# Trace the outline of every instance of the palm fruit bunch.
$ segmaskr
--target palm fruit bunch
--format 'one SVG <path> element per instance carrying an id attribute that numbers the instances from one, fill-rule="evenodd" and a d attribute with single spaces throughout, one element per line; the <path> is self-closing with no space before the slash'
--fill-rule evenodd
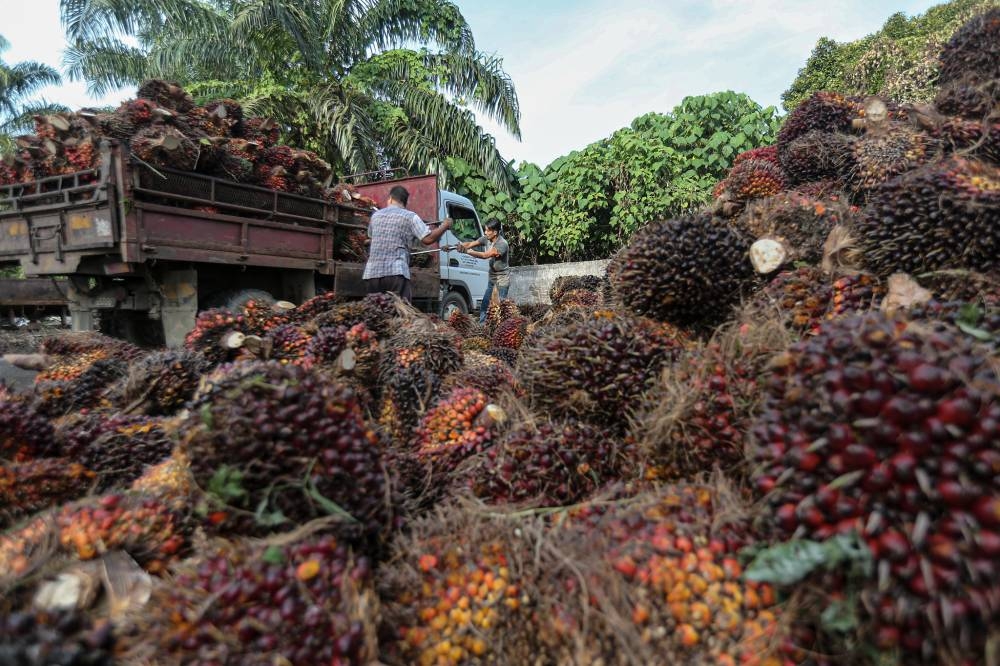
<path id="1" fill-rule="evenodd" d="M 943 85 L 972 76 L 979 80 L 995 79 L 1000 77 L 1000 14 L 1000 8 L 993 8 L 974 17 L 955 33 L 943 48 L 940 57 L 939 83 Z"/>
<path id="2" fill-rule="evenodd" d="M 396 542 L 394 558 L 379 572 L 387 591 L 383 594 L 381 660 L 391 664 L 417 664 L 425 666 L 502 663 L 531 663 L 539 656 L 532 638 L 534 634 L 526 604 L 530 602 L 522 590 L 522 564 L 514 549 L 521 547 L 510 525 L 492 524 L 452 509 L 430 517 L 415 525 L 412 534 Z"/>
<path id="3" fill-rule="evenodd" d="M 500 322 L 496 327 L 492 337 L 492 346 L 516 350 L 520 347 L 526 335 L 529 322 L 528 319 L 522 316 L 514 316 Z"/>
<path id="4" fill-rule="evenodd" d="M 334 291 L 327 291 L 310 298 L 294 308 L 289 314 L 290 318 L 299 323 L 305 323 L 313 319 L 319 315 L 332 309 L 340 303 L 341 301 Z"/>
<path id="5" fill-rule="evenodd" d="M 572 289 L 563 294 L 558 304 L 552 307 L 552 311 L 562 311 L 576 308 L 591 309 L 598 309 L 603 303 L 603 298 L 600 292 L 588 289 Z"/>
<path id="6" fill-rule="evenodd" d="M 830 179 L 839 179 L 851 172 L 854 165 L 852 150 L 855 142 L 854 138 L 846 134 L 817 130 L 811 130 L 789 142 L 783 149 L 780 155 L 780 165 L 793 184 L 801 184 Z"/>
<path id="7" fill-rule="evenodd" d="M 150 124 L 162 115 L 157 113 L 158 107 L 156 103 L 148 99 L 136 98 L 137 99 L 128 100 L 121 103 L 115 113 L 119 116 L 125 119 L 132 128 L 137 129 Z"/>
<path id="8" fill-rule="evenodd" d="M 874 307 L 886 292 L 885 287 L 871 274 L 855 272 L 843 275 L 833 281 L 831 303 L 826 315 L 827 320 L 869 310 Z"/>
<path id="9" fill-rule="evenodd" d="M 853 120 L 863 117 L 865 107 L 857 100 L 832 91 L 818 91 L 800 104 L 786 118 L 776 140 L 776 145 L 779 158 L 794 140 L 812 131 L 816 130 L 832 133 L 845 133 L 851 130 Z"/>
<path id="10" fill-rule="evenodd" d="M 110 622 L 106 620 L 93 621 L 77 610 L 31 611 L 23 610 L 3 615 L 0 619 L 0 666 L 48 666 L 54 664 L 69 666 L 113 666 L 115 639 Z"/>
<path id="11" fill-rule="evenodd" d="M 893 122 L 875 131 L 871 130 L 853 142 L 851 148 L 853 159 L 852 169 L 847 175 L 853 189 L 859 193 L 865 193 L 896 176 L 912 170 L 937 157 L 937 141 L 925 132 L 911 125 L 899 122 Z"/>
<path id="12" fill-rule="evenodd" d="M 908 172 L 873 190 L 864 214 L 857 224 L 858 235 L 869 267 L 879 275 L 903 272 L 918 274 L 942 269 L 961 268 L 986 272 L 1000 267 L 1000 168 L 981 161 L 952 157 Z"/>
<path id="13" fill-rule="evenodd" d="M 432 331 L 416 328 L 403 330 L 387 340 L 383 346 L 379 363 L 379 386 L 381 390 L 379 421 L 397 442 L 409 441 L 424 409 L 430 406 L 439 393 L 442 380 L 448 375 L 461 367 L 463 359 L 457 336 L 452 330 L 445 326 Z"/>
<path id="14" fill-rule="evenodd" d="M 314 322 L 317 327 L 345 325 L 349 328 L 362 322 L 377 339 L 387 335 L 393 326 L 393 320 L 397 317 L 396 302 L 391 295 L 382 293 L 368 295 L 359 301 L 353 301 L 337 304 L 332 308 L 315 316 Z"/>
<path id="15" fill-rule="evenodd" d="M 464 387 L 476 389 L 487 395 L 491 399 L 497 399 L 505 392 L 518 393 L 517 381 L 509 364 L 495 357 L 479 351 L 466 349 L 463 343 L 463 354 L 464 358 L 462 367 L 447 376 L 441 386 L 441 391 L 444 395 L 455 389 Z"/>
<path id="16" fill-rule="evenodd" d="M 775 510 L 776 526 L 782 535 L 824 541 L 839 534 L 859 533 L 870 550 L 875 566 L 861 593 L 871 640 L 886 649 L 898 649 L 905 663 L 936 663 L 946 653 L 962 655 L 955 663 L 981 663 L 987 631 L 999 618 L 1000 573 L 995 565 L 1000 546 L 1000 424 L 1000 381 L 988 355 L 974 338 L 946 324 L 924 321 L 914 324 L 877 313 L 836 319 L 774 359 L 762 412 L 752 429 L 757 463 L 753 482 Z M 836 592 L 836 580 L 826 588 Z"/>
<path id="17" fill-rule="evenodd" d="M 199 353 L 182 349 L 153 352 L 130 365 L 129 372 L 120 389 L 120 399 L 125 411 L 135 411 L 152 416 L 172 414 L 180 410 L 193 395 L 203 374 L 207 372 L 211 363 Z"/>
<path id="18" fill-rule="evenodd" d="M 621 425 L 640 397 L 652 384 L 662 368 L 674 360 L 686 342 L 685 336 L 673 329 L 642 318 L 599 311 L 590 318 L 539 332 L 521 350 L 515 373 L 534 406 L 555 418 L 576 417 L 598 424 Z"/>
<path id="19" fill-rule="evenodd" d="M 169 82 L 157 79 L 151 79 L 142 83 L 137 91 L 137 97 L 153 101 L 158 107 L 181 113 L 186 113 L 195 107 L 192 97 L 177 82 Z"/>
<path id="20" fill-rule="evenodd" d="M 228 544 L 197 560 L 187 561 L 176 568 L 171 583 L 158 586 L 154 591 L 138 633 L 128 638 L 130 644 L 123 652 L 133 658 L 206 666 L 210 664 L 283 664 L 305 666 L 316 664 L 358 665 L 370 663 L 376 654 L 369 635 L 373 629 L 372 563 L 364 556 L 356 556 L 332 535 L 314 534 L 281 543 Z"/>
<path id="21" fill-rule="evenodd" d="M 337 362 L 341 354 L 347 346 L 347 337 L 348 329 L 344 326 L 325 326 L 318 329 L 316 333 L 310 338 L 303 354 L 303 364 L 309 367 L 333 367 Z"/>
<path id="22" fill-rule="evenodd" d="M 214 137 L 211 141 L 215 149 L 204 168 L 211 174 L 242 183 L 250 183 L 255 181 L 255 172 L 261 149 L 260 145 L 252 141 L 228 137 Z"/>
<path id="23" fill-rule="evenodd" d="M 980 82 L 977 77 L 973 76 L 957 80 L 942 86 L 935 99 L 934 105 L 937 111 L 944 114 L 974 120 L 982 120 L 991 115 L 1000 99 L 1000 77 Z"/>
<path id="24" fill-rule="evenodd" d="M 147 467 L 143 474 L 131 484 L 129 491 L 158 498 L 175 511 L 184 511 L 191 503 L 196 491 L 195 485 L 190 472 L 190 462 L 179 449 L 175 449 L 168 458 L 154 465 Z"/>
<path id="25" fill-rule="evenodd" d="M 620 479 L 635 453 L 633 449 L 619 437 L 594 426 L 579 422 L 554 422 L 546 420 L 536 424 L 522 422 L 506 432 L 482 454 L 471 459 L 459 472 L 459 483 L 466 486 L 476 496 L 492 505 L 511 504 L 537 506 L 564 506 L 587 499 L 604 486 Z"/>
<path id="26" fill-rule="evenodd" d="M 243 119 L 243 110 L 241 105 L 233 99 L 218 99 L 206 103 L 203 107 L 211 122 L 221 128 L 221 136 L 239 136 Z"/>
<path id="27" fill-rule="evenodd" d="M 854 212 L 848 204 L 831 199 L 816 199 L 793 191 L 784 193 L 749 204 L 735 222 L 738 227 L 757 240 L 766 239 L 774 241 L 780 245 L 784 256 L 783 263 L 804 262 L 818 264 L 823 257 L 824 243 L 835 225 L 848 223 L 855 217 Z"/>
<path id="28" fill-rule="evenodd" d="M 156 498 L 118 493 L 91 498 L 64 506 L 52 516 L 61 551 L 82 560 L 93 559 L 108 551 L 121 550 L 127 552 L 149 573 L 162 573 L 172 561 L 183 555 L 188 546 L 188 527 L 184 519 Z"/>
<path id="29" fill-rule="evenodd" d="M 185 339 L 185 347 L 192 352 L 200 352 L 210 363 L 220 363 L 232 357 L 233 349 L 228 342 L 234 332 L 239 332 L 243 325 L 244 317 L 224 309 L 210 309 L 201 312 L 197 315 L 194 328 L 187 335 Z"/>
<path id="30" fill-rule="evenodd" d="M 345 528 L 371 536 L 386 524 L 386 484 L 381 467 L 378 438 L 364 423 L 356 395 L 349 389 L 302 368 L 272 361 L 241 363 L 223 367 L 211 376 L 190 405 L 190 415 L 182 426 L 181 450 L 190 462 L 192 474 L 199 487 L 208 491 L 209 519 L 220 529 L 254 531 L 303 522 L 332 512 L 341 517 L 349 515 Z"/>
<path id="31" fill-rule="evenodd" d="M 962 270 L 935 272 L 921 275 L 918 281 L 921 286 L 927 288 L 931 293 L 933 298 L 940 301 L 960 301 L 981 304 L 988 308 L 994 308 L 1000 305 L 1000 272 L 984 273 Z"/>
<path id="32" fill-rule="evenodd" d="M 125 114 L 118 112 L 114 113 L 100 113 L 96 114 L 95 121 L 97 125 L 99 136 L 115 139 L 123 140 L 127 140 L 136 132 L 136 127 Z"/>
<path id="33" fill-rule="evenodd" d="M 462 461 L 489 446 L 493 439 L 494 424 L 503 420 L 502 411 L 495 405 L 490 404 L 486 394 L 474 388 L 457 388 L 445 394 L 426 412 L 415 430 L 412 447 L 416 459 L 433 478 L 447 478 Z"/>
<path id="34" fill-rule="evenodd" d="M 75 332 L 47 338 L 41 342 L 40 352 L 48 357 L 49 363 L 46 369 L 36 375 L 35 382 L 73 380 L 79 376 L 95 361 L 114 357 L 129 362 L 140 357 L 145 353 L 141 349 L 125 341 L 90 332 Z"/>
<path id="35" fill-rule="evenodd" d="M 121 357 L 99 358 L 85 368 L 79 375 L 67 380 L 37 380 L 34 389 L 34 398 L 38 410 L 54 417 L 65 415 L 82 409 L 95 408 L 110 409 L 113 403 L 112 396 L 115 386 L 128 375 L 129 367 L 128 362 Z"/>
<path id="36" fill-rule="evenodd" d="M 513 348 L 494 345 L 492 345 L 482 352 L 501 361 L 511 368 L 516 366 L 518 355 L 518 350 Z"/>
<path id="37" fill-rule="evenodd" d="M 70 173 L 95 169 L 99 166 L 100 156 L 92 138 L 88 137 L 83 139 L 69 138 L 63 144 L 63 150 L 67 165 L 67 168 Z"/>
<path id="38" fill-rule="evenodd" d="M 551 306 L 549 304 L 539 303 L 523 303 L 518 306 L 522 316 L 527 317 L 530 323 L 534 323 L 539 321 L 551 310 Z"/>
<path id="39" fill-rule="evenodd" d="M 682 326 L 710 325 L 724 318 L 730 305 L 737 303 L 752 279 L 753 269 L 747 257 L 751 241 L 725 222 L 704 213 L 650 223 L 636 232 L 627 246 L 618 252 L 609 265 L 607 271 L 614 297 L 635 313 Z"/>
<path id="40" fill-rule="evenodd" d="M 942 321 L 962 329 L 996 352 L 1000 347 L 1000 303 L 986 304 L 978 301 L 960 300 L 945 301 L 932 298 L 928 301 L 909 306 L 901 314 L 911 321 L 928 320 L 933 322 Z"/>
<path id="41" fill-rule="evenodd" d="M 96 475 L 84 466 L 65 458 L 41 458 L 27 461 L 0 465 L 0 529 L 7 528 L 20 519 L 52 506 L 84 496 L 93 488 Z"/>
<path id="42" fill-rule="evenodd" d="M 834 179 L 830 178 L 808 183 L 803 183 L 795 186 L 793 189 L 803 195 L 819 199 L 830 198 L 839 199 L 843 194 L 844 186 L 841 179 Z"/>
<path id="43" fill-rule="evenodd" d="M 516 303 L 511 299 L 501 299 L 495 294 L 488 306 L 485 324 L 486 331 L 488 335 L 492 336 L 495 332 L 500 323 L 516 316 L 520 316 L 520 312 Z"/>
<path id="44" fill-rule="evenodd" d="M 276 145 L 280 139 L 280 128 L 277 122 L 270 118 L 252 117 L 244 120 L 242 127 L 243 138 L 257 143 L 266 149 Z"/>
<path id="45" fill-rule="evenodd" d="M 133 154 L 141 160 L 156 167 L 166 167 L 186 171 L 194 171 L 199 158 L 199 147 L 178 129 L 167 125 L 156 125 L 141 129 L 131 139 L 130 146 Z"/>
<path id="46" fill-rule="evenodd" d="M 556 277 L 551 284 L 549 291 L 549 295 L 550 301 L 553 307 L 560 305 L 565 294 L 571 291 L 579 289 L 584 289 L 592 291 L 596 291 L 600 288 L 601 282 L 601 277 L 594 275 L 566 275 Z"/>
<path id="47" fill-rule="evenodd" d="M 776 146 L 766 146 L 753 149 L 739 153 L 733 160 L 732 166 L 736 166 L 743 162 L 750 160 L 759 160 L 773 163 L 776 167 L 781 165 L 779 160 L 778 151 Z"/>
<path id="48" fill-rule="evenodd" d="M 84 422 L 76 432 L 68 436 L 74 441 L 68 453 L 85 465 L 96 472 L 98 477 L 97 488 L 102 491 L 117 488 L 123 488 L 142 475 L 147 466 L 156 464 L 169 457 L 173 446 L 169 425 L 160 417 L 115 415 L 108 419 L 100 418 Z"/>
<path id="49" fill-rule="evenodd" d="M 484 352 L 492 346 L 492 341 L 490 338 L 483 335 L 471 335 L 473 336 L 461 338 L 461 347 L 464 352 Z"/>
<path id="50" fill-rule="evenodd" d="M 306 360 L 306 355 L 312 336 L 296 324 L 289 323 L 276 326 L 269 331 L 267 338 L 271 342 L 270 358 L 284 364 L 302 365 Z"/>
<path id="51" fill-rule="evenodd" d="M 793 330 L 805 333 L 814 333 L 825 319 L 833 296 L 829 278 L 821 269 L 811 266 L 803 266 L 793 270 L 783 271 L 770 280 L 766 287 L 756 294 L 748 305 L 748 309 L 755 316 L 772 317 L 776 310 L 783 323 Z"/>
<path id="52" fill-rule="evenodd" d="M 750 340 L 750 333 L 735 333 L 686 354 L 675 364 L 663 372 L 655 389 L 649 392 L 631 430 L 640 449 L 648 454 L 650 468 L 646 478 L 669 479 L 692 479 L 718 468 L 732 479 L 740 479 L 746 474 L 745 440 L 759 402 L 759 378 L 763 358 L 774 352 L 770 340 Z M 783 343 L 788 336 L 774 335 Z"/>
<path id="53" fill-rule="evenodd" d="M 471 316 L 459 310 L 453 310 L 446 319 L 446 323 L 464 338 L 472 336 L 476 329 L 476 324 Z"/>
<path id="54" fill-rule="evenodd" d="M 38 411 L 35 406 L 27 402 L 6 397 L 0 400 L 0 460 L 21 461 L 33 458 L 58 455 L 59 451 L 55 430 L 52 425 L 50 419 Z"/>
<path id="55" fill-rule="evenodd" d="M 242 309 L 242 319 L 240 330 L 249 335 L 265 335 L 275 328 L 290 322 L 291 318 L 288 312 L 275 308 L 274 304 L 254 299 L 246 301 Z"/>
<path id="56" fill-rule="evenodd" d="M 705 486 L 667 485 L 625 501 L 591 503 L 556 515 L 553 526 L 539 536 L 540 572 L 533 593 L 539 638 L 557 663 L 654 664 L 699 664 L 777 666 L 786 663 L 779 651 L 781 618 L 772 587 L 744 579 L 739 551 L 754 542 L 744 523 L 733 519 L 742 509 L 721 492 Z"/>
<path id="57" fill-rule="evenodd" d="M 719 210 L 724 215 L 736 214 L 748 201 L 777 194 L 786 189 L 788 185 L 786 177 L 781 167 L 764 160 L 746 160 L 733 167 L 728 174 L 718 198 L 720 203 Z"/>

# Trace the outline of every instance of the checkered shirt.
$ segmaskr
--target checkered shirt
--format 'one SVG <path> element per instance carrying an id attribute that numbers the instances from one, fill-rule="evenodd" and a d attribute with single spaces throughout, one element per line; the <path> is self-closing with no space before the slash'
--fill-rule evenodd
<path id="1" fill-rule="evenodd" d="M 389 276 L 399 275 L 410 279 L 409 258 L 413 239 L 421 239 L 431 231 L 416 213 L 400 207 L 392 206 L 379 210 L 372 214 L 368 227 L 368 234 L 371 239 L 368 258 L 363 275 L 363 279 L 372 279 Z"/>

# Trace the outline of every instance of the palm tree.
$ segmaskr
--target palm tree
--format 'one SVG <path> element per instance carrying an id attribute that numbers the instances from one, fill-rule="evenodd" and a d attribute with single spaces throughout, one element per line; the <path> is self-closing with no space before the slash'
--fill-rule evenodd
<path id="1" fill-rule="evenodd" d="M 61 83 L 61 78 L 57 71 L 47 65 L 32 61 L 27 61 L 9 65 L 0 58 L 0 153 L 8 153 L 13 145 L 12 136 L 30 128 L 34 115 L 64 110 L 63 107 L 40 100 L 28 99 L 39 89 L 47 85 Z M 0 54 L 10 48 L 10 43 L 0 35 Z"/>
<path id="2" fill-rule="evenodd" d="M 444 159 L 457 156 L 480 168 L 495 183 L 506 190 L 511 180 L 510 166 L 498 153 L 493 139 L 477 124 L 473 109 L 490 118 L 519 138 L 519 106 L 514 86 L 498 57 L 477 52 L 470 28 L 456 5 L 446 0 L 61 0 L 62 19 L 71 43 L 64 59 L 70 78 L 86 80 L 92 93 L 99 94 L 152 77 L 178 81 L 200 98 L 231 97 L 240 100 L 249 113 L 272 117 L 283 126 L 286 141 L 316 150 L 342 172 L 374 171 L 391 166 L 444 173 Z"/>

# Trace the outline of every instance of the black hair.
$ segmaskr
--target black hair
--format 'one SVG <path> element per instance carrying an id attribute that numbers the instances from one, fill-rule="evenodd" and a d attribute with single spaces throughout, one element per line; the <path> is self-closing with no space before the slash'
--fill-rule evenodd
<path id="1" fill-rule="evenodd" d="M 389 197 L 400 203 L 405 207 L 408 203 L 409 193 L 405 187 L 398 185 L 391 188 L 389 192 Z"/>
<path id="2" fill-rule="evenodd" d="M 496 219 L 492 219 L 487 221 L 485 228 L 492 231 L 496 231 L 499 234 L 501 231 L 501 222 Z"/>

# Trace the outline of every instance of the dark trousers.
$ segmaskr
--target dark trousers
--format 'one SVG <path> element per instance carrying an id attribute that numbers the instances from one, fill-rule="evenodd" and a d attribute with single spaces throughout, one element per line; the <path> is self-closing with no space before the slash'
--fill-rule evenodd
<path id="1" fill-rule="evenodd" d="M 412 303 L 412 288 L 410 280 L 400 275 L 393 275 L 369 279 L 365 280 L 367 293 L 394 293 L 401 297 L 406 303 Z"/>
<path id="2" fill-rule="evenodd" d="M 487 287 L 480 305 L 479 322 L 482 323 L 486 321 L 488 309 L 494 287 L 498 289 L 498 296 L 501 300 L 507 298 L 510 286 L 509 278 L 503 280 L 503 285 L 497 285 L 492 277 L 488 283 Z"/>

